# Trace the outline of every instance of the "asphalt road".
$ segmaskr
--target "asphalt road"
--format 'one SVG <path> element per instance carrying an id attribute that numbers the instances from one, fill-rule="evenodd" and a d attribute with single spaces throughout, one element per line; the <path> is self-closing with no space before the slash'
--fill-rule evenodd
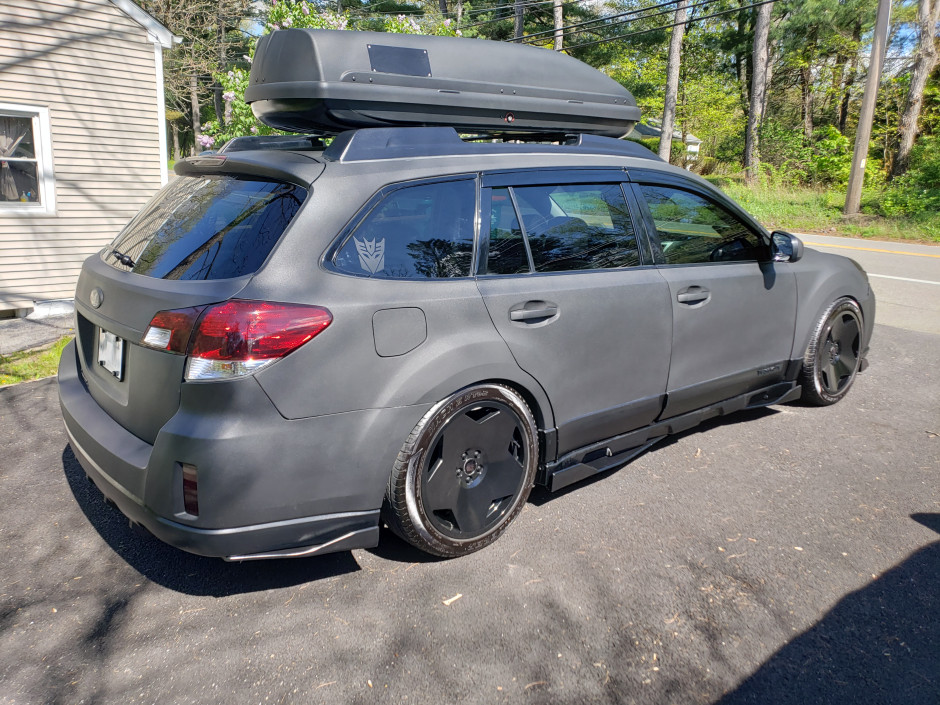
<path id="1" fill-rule="evenodd" d="M 877 320 L 881 323 L 912 330 L 940 334 L 940 247 L 899 242 L 884 242 L 806 234 L 800 236 L 808 246 L 827 252 L 846 256 L 855 260 L 865 268 L 878 301 Z"/>
<path id="2" fill-rule="evenodd" d="M 85 480 L 60 425 L 53 379 L 0 389 L 0 703 L 523 703 L 931 703 L 940 703 L 940 336 L 917 330 L 929 311 L 909 324 L 890 315 L 875 331 L 870 367 L 844 402 L 821 410 L 788 404 L 707 424 L 651 450 L 623 469 L 556 495 L 537 492 L 505 536 L 484 551 L 456 561 L 429 560 L 387 534 L 379 548 L 299 561 L 234 564 L 187 555 L 134 532 Z"/>

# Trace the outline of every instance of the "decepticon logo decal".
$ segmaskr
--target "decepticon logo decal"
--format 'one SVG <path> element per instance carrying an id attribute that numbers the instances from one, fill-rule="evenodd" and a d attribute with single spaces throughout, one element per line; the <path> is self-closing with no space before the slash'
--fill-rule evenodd
<path id="1" fill-rule="evenodd" d="M 373 275 L 384 268 L 385 238 L 376 242 L 376 239 L 359 241 L 356 237 L 353 237 L 359 257 L 360 266 Z"/>

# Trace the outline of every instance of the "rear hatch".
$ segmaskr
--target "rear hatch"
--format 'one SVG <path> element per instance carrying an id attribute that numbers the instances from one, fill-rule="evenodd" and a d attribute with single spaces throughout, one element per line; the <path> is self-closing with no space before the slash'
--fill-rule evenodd
<path id="1" fill-rule="evenodd" d="M 161 428 L 179 407 L 186 357 L 140 344 L 156 314 L 163 311 L 205 306 L 234 298 L 267 259 L 307 197 L 308 187 L 274 176 L 267 167 L 262 175 L 232 172 L 239 166 L 220 158 L 214 161 L 203 159 L 211 173 L 200 173 L 191 162 L 182 171 L 187 172 L 160 191 L 107 248 L 85 261 L 76 290 L 77 346 L 82 375 L 92 397 L 119 425 L 151 444 Z"/>

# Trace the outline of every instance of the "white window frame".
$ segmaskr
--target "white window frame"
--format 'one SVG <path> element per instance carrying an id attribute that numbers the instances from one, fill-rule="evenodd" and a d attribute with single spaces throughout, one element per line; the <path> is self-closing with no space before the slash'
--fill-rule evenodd
<path id="1" fill-rule="evenodd" d="M 40 203 L 31 203 L 0 201 L 0 215 L 40 215 L 47 216 L 56 213 L 55 183 L 52 152 L 51 129 L 49 107 L 0 103 L 0 115 L 31 118 L 37 169 L 37 178 Z"/>

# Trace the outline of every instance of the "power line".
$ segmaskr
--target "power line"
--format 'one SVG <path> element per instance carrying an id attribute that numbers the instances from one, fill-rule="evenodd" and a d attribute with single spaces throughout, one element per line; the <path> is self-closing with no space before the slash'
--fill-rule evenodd
<path id="1" fill-rule="evenodd" d="M 468 11 L 462 14 L 465 17 L 473 15 L 502 10 L 513 10 L 515 6 L 515 2 L 508 4 L 499 6 L 479 8 Z M 521 3 L 522 8 L 539 5 L 552 4 L 555 0 L 534 0 Z M 589 0 L 565 0 L 561 5 L 575 4 Z M 447 14 L 455 14 L 452 11 Z"/>
<path id="2" fill-rule="evenodd" d="M 686 21 L 672 24 L 650 29 L 641 30 L 594 41 L 580 43 L 566 47 L 567 51 L 600 44 L 618 40 L 688 24 L 694 21 L 699 21 L 734 13 L 768 4 L 773 4 L 779 0 L 762 0 L 764 1 L 758 2 L 732 9 L 718 12 L 712 14 L 686 20 Z"/>
<path id="3" fill-rule="evenodd" d="M 526 35 L 518 40 L 514 38 L 506 41 L 513 42 L 529 43 L 529 39 L 545 35 L 554 35 L 559 29 L 563 31 L 574 28 L 628 16 L 670 5 L 676 4 L 677 0 L 669 0 L 653 6 L 627 11 L 613 15 L 605 16 L 601 16 L 594 19 L 569 25 L 554 29 L 539 32 Z M 657 13 L 636 18 L 630 21 L 636 21 L 647 18 L 669 13 L 669 11 L 662 13 Z M 713 0 L 705 0 L 701 4 L 715 1 Z"/>
<path id="4" fill-rule="evenodd" d="M 505 5 L 480 8 L 469 10 L 463 13 L 463 17 L 491 12 L 496 12 L 506 10 L 513 10 L 515 3 Z M 402 10 L 395 12 L 372 12 L 367 14 L 374 17 L 405 15 L 426 15 L 425 10 Z M 523 8 L 541 5 L 552 4 L 555 0 L 528 0 L 520 4 Z M 383 4 L 388 0 L 380 0 L 380 2 L 375 2 L 360 8 L 350 8 L 352 11 L 363 10 L 376 5 Z M 565 0 L 561 5 L 566 5 L 590 1 L 588 0 Z M 445 14 L 455 17 L 457 13 L 449 11 Z M 461 25 L 461 29 L 478 25 Z M 493 21 L 501 21 L 512 17 L 484 22 L 484 24 Z"/>
<path id="5" fill-rule="evenodd" d="M 468 29 L 495 23 L 512 20 L 513 16 L 509 15 L 508 16 L 491 19 L 478 22 L 466 25 L 461 24 L 460 29 Z M 536 1 L 520 3 L 523 8 L 533 6 L 553 4 L 554 0 L 534 0 Z M 492 8 L 480 9 L 479 12 L 485 12 L 505 10 L 511 10 L 516 6 L 513 4 Z M 586 0 L 563 0 L 562 6 L 583 2 Z M 674 2 L 677 0 L 670 0 Z"/>
<path id="6" fill-rule="evenodd" d="M 606 26 L 610 28 L 659 16 L 671 14 L 673 10 L 666 11 L 645 15 L 631 19 L 618 21 Z M 600 18 L 586 22 L 570 25 L 560 28 L 564 30 L 609 19 L 615 19 L 629 13 L 623 13 L 615 15 Z M 546 31 L 527 35 L 522 38 L 522 43 L 528 44 L 537 42 L 528 42 L 530 38 L 546 34 L 553 34 L 555 30 Z M 689 11 L 715 2 L 715 0 L 701 0 L 686 7 Z M 671 0 L 645 9 L 655 9 L 670 4 L 674 4 L 677 0 Z M 648 32 L 659 31 L 675 25 L 668 25 L 644 30 Z M 685 24 L 706 18 L 690 16 Z M 737 8 L 728 12 L 736 12 L 747 8 Z M 574 33 L 563 32 L 563 37 Z M 504 40 L 510 42 L 516 40 Z"/>

